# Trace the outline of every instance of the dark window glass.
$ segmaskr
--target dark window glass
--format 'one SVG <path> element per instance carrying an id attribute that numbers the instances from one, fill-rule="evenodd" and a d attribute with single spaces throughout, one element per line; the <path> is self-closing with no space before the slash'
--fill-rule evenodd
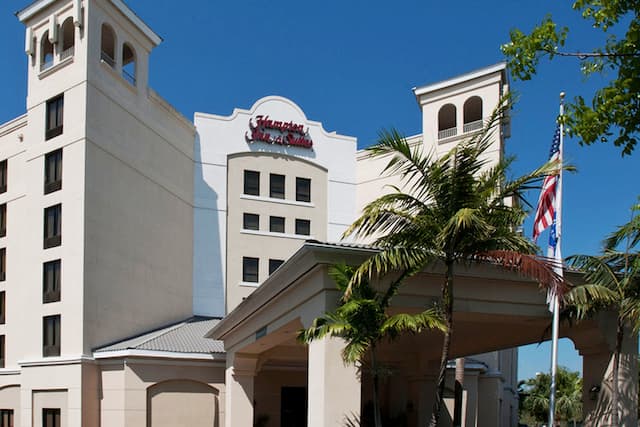
<path id="1" fill-rule="evenodd" d="M 6 316 L 6 295 L 5 291 L 1 291 L 3 292 L 0 292 L 0 324 L 5 324 Z"/>
<path id="2" fill-rule="evenodd" d="M 4 368 L 5 366 L 5 337 L 4 335 L 0 335 L 0 368 Z"/>
<path id="3" fill-rule="evenodd" d="M 43 264 L 43 303 L 47 303 L 60 301 L 61 277 L 61 260 L 54 260 Z"/>
<path id="4" fill-rule="evenodd" d="M 7 211 L 7 206 L 6 204 L 2 204 L 1 206 L 0 204 L 0 237 L 5 237 L 6 235 L 6 223 L 7 217 L 6 219 Z M 2 427 L 1 424 L 0 427 Z"/>
<path id="5" fill-rule="evenodd" d="M 45 141 L 59 135 L 63 132 L 63 103 L 64 98 L 62 94 L 47 101 L 46 106 L 46 122 Z"/>
<path id="6" fill-rule="evenodd" d="M 285 199 L 285 176 L 278 174 L 270 174 L 270 197 L 272 198 Z"/>
<path id="7" fill-rule="evenodd" d="M 61 412 L 60 408 L 42 408 L 42 427 L 60 427 L 61 425 L 60 417 Z"/>
<path id="8" fill-rule="evenodd" d="M 270 226 L 269 230 L 270 232 L 279 233 L 284 233 L 285 231 L 285 219 L 284 217 L 274 216 L 270 216 Z"/>
<path id="9" fill-rule="evenodd" d="M 58 356 L 60 355 L 60 345 L 61 327 L 60 322 L 61 318 L 59 314 L 52 316 L 47 316 L 43 318 L 43 357 Z"/>
<path id="10" fill-rule="evenodd" d="M 1 248 L 0 251 L 0 281 L 5 281 L 6 279 L 6 248 Z"/>
<path id="11" fill-rule="evenodd" d="M 260 172 L 249 170 L 244 170 L 244 194 L 251 195 L 260 196 Z"/>
<path id="12" fill-rule="evenodd" d="M 300 235 L 310 235 L 310 221 L 308 220 L 300 219 L 296 219 L 295 222 L 295 234 Z"/>
<path id="13" fill-rule="evenodd" d="M 258 283 L 258 262 L 259 262 L 258 258 L 248 257 L 243 257 L 243 282 L 251 282 Z"/>
<path id="14" fill-rule="evenodd" d="M 44 248 L 46 249 L 52 247 L 61 245 L 61 204 L 60 204 L 45 208 L 44 215 Z"/>
<path id="15" fill-rule="evenodd" d="M 61 189 L 62 185 L 62 149 L 58 149 L 45 155 L 45 166 L 44 189 L 44 193 L 47 194 Z"/>
<path id="16" fill-rule="evenodd" d="M 271 275 L 278 267 L 284 263 L 284 261 L 283 260 L 275 259 L 269 259 L 269 275 Z"/>
<path id="17" fill-rule="evenodd" d="M 14 427 L 13 417 L 14 411 L 11 409 L 0 409 L 0 427 Z"/>
<path id="18" fill-rule="evenodd" d="M 0 193 L 3 193 L 7 191 L 8 171 L 8 160 L 4 160 L 0 162 Z"/>
<path id="19" fill-rule="evenodd" d="M 307 202 L 311 202 L 311 180 L 307 178 L 303 178 L 297 177 L 296 180 L 296 201 Z"/>
<path id="20" fill-rule="evenodd" d="M 259 215 L 255 214 L 248 213 L 244 213 L 243 216 L 243 229 L 248 230 L 259 230 Z"/>

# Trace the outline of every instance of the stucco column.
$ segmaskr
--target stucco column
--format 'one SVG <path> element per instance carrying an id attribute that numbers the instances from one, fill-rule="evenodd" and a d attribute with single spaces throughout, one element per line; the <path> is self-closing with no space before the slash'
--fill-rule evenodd
<path id="1" fill-rule="evenodd" d="M 331 427 L 343 425 L 347 417 L 359 417 L 361 402 L 361 385 L 356 366 L 350 365 L 345 365 L 341 356 L 341 352 L 344 346 L 344 341 L 334 338 L 327 338 L 313 341 L 309 344 L 308 353 L 308 427 Z"/>
<path id="2" fill-rule="evenodd" d="M 227 353 L 227 364 L 225 376 L 225 426 L 230 427 L 252 427 L 254 422 L 254 380 L 258 359 L 257 355 L 250 355 L 234 353 Z"/>

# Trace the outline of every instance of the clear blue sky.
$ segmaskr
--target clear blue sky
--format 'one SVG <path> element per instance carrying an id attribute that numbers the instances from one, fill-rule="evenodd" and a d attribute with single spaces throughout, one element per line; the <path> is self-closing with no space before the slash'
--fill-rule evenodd
<path id="1" fill-rule="evenodd" d="M 276 94 L 288 97 L 300 105 L 310 119 L 323 122 L 326 129 L 357 137 L 361 148 L 373 143 L 380 128 L 393 126 L 408 135 L 419 133 L 421 126 L 420 112 L 410 88 L 447 78 L 504 60 L 498 46 L 507 41 L 510 28 L 528 30 L 548 13 L 572 28 L 569 49 L 590 49 L 602 41 L 570 8 L 570 1 L 540 1 L 504 0 L 437 2 L 421 0 L 398 1 L 330 0 L 319 2 L 238 0 L 229 2 L 156 0 L 128 0 L 129 6 L 165 40 L 151 55 L 151 85 L 188 118 L 196 111 L 228 115 L 235 107 L 248 108 L 260 97 Z M 612 144 L 580 148 L 575 140 L 566 140 L 565 156 L 580 172 L 566 178 L 564 193 L 564 254 L 597 253 L 604 236 L 629 219 L 629 208 L 639 195 L 638 176 L 640 152 L 624 159 Z M 512 87 L 520 96 L 513 115 L 512 133 L 506 152 L 518 156 L 513 175 L 531 170 L 546 160 L 554 129 L 559 93 L 564 90 L 569 98 L 579 94 L 588 95 L 602 78 L 583 79 L 575 60 L 559 58 L 551 65 L 543 65 L 537 78 L 529 82 L 512 82 Z M 2 56 L 0 123 L 24 113 L 26 90 L 26 61 L 23 26 L 13 14 L 31 0 L 7 0 L 0 2 L 0 52 Z M 521 351 L 520 376 L 525 378 L 548 369 L 548 349 L 531 345 Z M 569 342 L 561 348 L 560 364 L 579 370 L 580 362 Z M 524 226 L 530 235 L 531 219 Z M 536 202 L 538 194 L 530 194 L 531 201 Z"/>

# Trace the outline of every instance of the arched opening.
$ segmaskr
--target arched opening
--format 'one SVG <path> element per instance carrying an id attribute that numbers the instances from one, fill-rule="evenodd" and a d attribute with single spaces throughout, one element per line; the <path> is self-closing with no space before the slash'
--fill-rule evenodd
<path id="1" fill-rule="evenodd" d="M 477 96 L 473 96 L 465 101 L 463 109 L 463 132 L 470 132 L 476 130 L 481 129 L 483 125 L 482 114 L 482 99 Z"/>
<path id="2" fill-rule="evenodd" d="M 53 45 L 49 40 L 49 31 L 45 31 L 41 39 L 40 52 L 40 70 L 42 71 L 47 69 L 53 66 L 54 54 L 54 49 Z"/>
<path id="3" fill-rule="evenodd" d="M 74 55 L 75 34 L 75 30 L 72 17 L 68 17 L 63 23 L 61 29 L 62 38 L 61 42 L 62 50 L 60 54 L 60 59 L 62 60 L 66 58 Z"/>
<path id="4" fill-rule="evenodd" d="M 219 427 L 219 410 L 218 390 L 204 383 L 186 379 L 164 381 L 147 388 L 147 427 L 172 427 L 178 425 L 183 425 L 193 427 Z"/>
<path id="5" fill-rule="evenodd" d="M 446 104 L 440 108 L 438 115 L 438 139 L 442 139 L 454 136 L 457 134 L 456 107 L 452 104 Z"/>
<path id="6" fill-rule="evenodd" d="M 135 87 L 136 84 L 136 61 L 135 52 L 131 46 L 127 43 L 124 42 L 122 52 L 122 77 Z"/>
<path id="7" fill-rule="evenodd" d="M 101 60 L 108 64 L 111 67 L 115 67 L 115 34 L 112 28 L 107 24 L 102 24 L 101 33 Z"/>

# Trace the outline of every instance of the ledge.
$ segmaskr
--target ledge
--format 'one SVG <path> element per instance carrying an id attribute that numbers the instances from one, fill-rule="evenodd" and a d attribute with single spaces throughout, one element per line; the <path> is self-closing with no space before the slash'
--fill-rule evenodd
<path id="1" fill-rule="evenodd" d="M 70 56 L 48 68 L 44 70 L 39 72 L 38 77 L 41 80 L 45 78 L 51 74 L 73 63 L 74 61 L 74 56 Z"/>

